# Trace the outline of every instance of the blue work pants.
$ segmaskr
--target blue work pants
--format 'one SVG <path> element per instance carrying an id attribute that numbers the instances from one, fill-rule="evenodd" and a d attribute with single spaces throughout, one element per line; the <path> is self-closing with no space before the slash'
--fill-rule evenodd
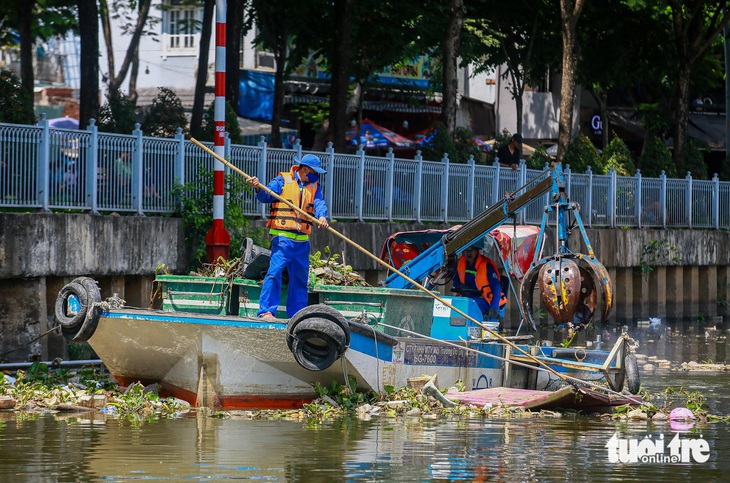
<path id="1" fill-rule="evenodd" d="M 259 304 L 259 315 L 269 312 L 275 315 L 279 304 L 283 271 L 287 268 L 289 276 L 288 293 L 286 306 L 288 316 L 292 317 L 296 312 L 307 306 L 310 244 L 309 240 L 301 241 L 296 241 L 283 236 L 277 236 L 272 239 L 270 264 L 263 283 Z"/>

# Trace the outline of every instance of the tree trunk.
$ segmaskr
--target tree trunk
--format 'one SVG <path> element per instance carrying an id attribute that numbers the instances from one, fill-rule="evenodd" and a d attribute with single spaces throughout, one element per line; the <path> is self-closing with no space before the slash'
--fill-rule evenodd
<path id="1" fill-rule="evenodd" d="M 450 17 L 442 45 L 443 85 L 443 105 L 440 120 L 447 130 L 450 135 L 454 134 L 456 127 L 456 117 L 458 106 L 457 100 L 458 92 L 458 58 L 460 46 L 460 34 L 466 13 L 466 8 L 463 0 L 450 0 Z"/>
<path id="2" fill-rule="evenodd" d="M 585 0 L 560 0 L 562 27 L 562 37 L 563 43 L 561 94 L 557 161 L 561 163 L 572 137 L 573 114 L 575 90 L 576 46 L 576 27 Z"/>
<path id="3" fill-rule="evenodd" d="M 199 48 L 199 55 L 195 89 L 190 126 L 190 132 L 195 138 L 199 137 L 202 124 L 202 119 L 205 108 L 204 102 L 207 80 L 210 44 L 212 33 L 212 24 L 214 20 L 214 14 L 215 0 L 205 0 L 204 5 L 202 27 Z"/>
<path id="4" fill-rule="evenodd" d="M 679 63 L 677 78 L 677 93 L 675 101 L 675 120 L 673 146 L 673 151 L 672 155 L 674 163 L 678 168 L 683 165 L 683 151 L 686 143 L 688 126 L 690 94 L 690 79 L 692 68 L 691 63 Z M 685 173 L 677 173 L 682 176 Z"/>
<path id="5" fill-rule="evenodd" d="M 331 87 L 330 100 L 330 112 L 329 135 L 335 149 L 341 152 L 346 149 L 345 133 L 347 128 L 347 99 L 349 80 L 349 67 L 351 36 L 353 0 L 334 0 L 335 16 L 334 39 L 335 44 L 333 50 Z"/>
<path id="6" fill-rule="evenodd" d="M 23 88 L 28 94 L 30 99 L 34 101 L 34 84 L 33 53 L 34 39 L 31 31 L 33 20 L 33 12 L 35 5 L 35 0 L 28 0 L 20 3 L 18 12 L 19 22 L 18 28 L 20 39 L 20 68 L 21 84 Z"/>
<path id="7" fill-rule="evenodd" d="M 282 22 L 281 27 L 283 32 L 280 32 L 279 43 L 276 50 L 276 65 L 274 91 L 274 99 L 271 134 L 271 145 L 277 148 L 281 147 L 281 124 L 285 93 L 284 83 L 285 65 L 287 57 L 288 45 L 288 33 L 286 29 L 286 23 Z M 287 15 L 284 11 L 281 15 Z"/>
<path id="8" fill-rule="evenodd" d="M 141 36 L 148 18 L 151 5 L 151 0 L 140 0 L 138 18 L 123 61 L 118 74 L 111 70 L 112 64 L 110 64 L 109 81 L 109 88 L 112 95 L 119 90 L 131 67 L 133 62 L 137 57 L 138 48 Z M 107 51 L 110 55 L 111 50 Z"/>
<path id="9" fill-rule="evenodd" d="M 108 84 L 115 71 L 115 58 L 114 53 L 110 18 L 107 0 L 99 0 L 99 12 L 105 46 L 107 53 L 107 66 L 108 72 L 106 76 L 106 81 Z"/>
<path id="10" fill-rule="evenodd" d="M 228 0 L 226 16 L 226 99 L 236 113 L 238 113 L 239 103 L 240 75 L 241 53 L 241 41 L 243 29 L 243 17 L 246 0 Z"/>
<path id="11" fill-rule="evenodd" d="M 90 119 L 98 117 L 99 103 L 99 65 L 98 61 L 99 47 L 99 37 L 98 10 L 96 0 L 77 0 L 79 20 L 80 52 L 79 125 L 79 129 L 86 129 Z"/>
<path id="12" fill-rule="evenodd" d="M 136 105 L 136 102 L 138 98 L 138 94 L 136 90 L 138 74 L 139 72 L 139 45 L 137 45 L 134 56 L 132 60 L 130 71 L 128 93 L 128 97 L 130 101 Z"/>

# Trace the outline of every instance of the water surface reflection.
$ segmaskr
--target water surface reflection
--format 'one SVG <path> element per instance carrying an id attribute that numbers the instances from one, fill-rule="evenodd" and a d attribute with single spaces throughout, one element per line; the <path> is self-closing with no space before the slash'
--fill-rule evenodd
<path id="1" fill-rule="evenodd" d="M 358 420 L 353 418 L 321 423 L 193 417 L 137 423 L 98 415 L 94 418 L 52 415 L 25 417 L 6 412 L 0 416 L 0 481 L 201 481 L 239 479 L 302 482 L 361 481 L 486 481 L 725 481 L 730 471 L 730 438 L 727 424 L 696 426 L 683 437 L 705 439 L 710 444 L 710 460 L 703 464 L 618 464 L 608 462 L 606 443 L 616 431 L 622 439 L 664 434 L 667 441 L 674 435 L 667 424 L 605 421 L 593 416 L 570 416 L 559 419 L 484 420 L 480 419 L 428 420 L 417 418 Z M 730 414 L 730 392 L 727 375 L 694 375 L 665 372 L 651 377 L 645 384 L 656 389 L 669 385 L 689 385 L 713 392 L 711 412 Z"/>

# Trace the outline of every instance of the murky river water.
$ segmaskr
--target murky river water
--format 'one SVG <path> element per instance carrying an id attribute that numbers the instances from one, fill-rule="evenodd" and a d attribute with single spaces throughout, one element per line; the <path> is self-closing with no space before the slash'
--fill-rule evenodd
<path id="1" fill-rule="evenodd" d="M 355 418 L 317 424 L 288 421 L 261 421 L 196 417 L 135 423 L 105 416 L 65 415 L 24 416 L 0 412 L 0 482 L 114 481 L 179 481 L 256 480 L 284 482 L 379 481 L 644 481 L 649 482 L 730 481 L 730 423 L 702 424 L 676 432 L 668 423 L 618 422 L 591 416 L 573 415 L 559 419 L 431 420 L 412 418 L 359 420 Z M 643 385 L 656 392 L 668 386 L 683 386 L 705 393 L 711 414 L 730 415 L 730 373 L 697 374 L 664 371 L 642 376 Z M 682 340 L 646 331 L 637 335 L 642 345 L 641 352 L 678 362 L 693 360 L 725 361 L 726 341 L 692 336 Z M 623 443 L 650 441 L 649 453 L 656 456 L 655 462 L 613 463 L 610 448 L 613 435 Z M 672 444 L 686 448 L 678 463 L 668 462 Z M 705 441 L 708 447 L 693 454 L 694 443 Z"/>

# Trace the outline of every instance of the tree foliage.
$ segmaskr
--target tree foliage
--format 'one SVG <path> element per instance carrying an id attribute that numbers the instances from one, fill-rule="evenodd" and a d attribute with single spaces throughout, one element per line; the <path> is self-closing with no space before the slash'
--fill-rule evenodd
<path id="1" fill-rule="evenodd" d="M 677 168 L 672 159 L 671 154 L 662 140 L 653 136 L 645 147 L 644 151 L 639 160 L 639 166 L 643 176 L 650 177 L 659 177 L 663 171 L 666 176 L 672 178 L 676 178 L 679 174 Z"/>
<path id="2" fill-rule="evenodd" d="M 193 270 L 199 268 L 201 264 L 206 262 L 207 253 L 206 236 L 213 223 L 213 181 L 214 171 L 201 165 L 194 180 L 174 189 L 174 194 L 180 199 L 181 207 L 180 213 L 185 229 L 185 240 L 187 252 L 191 255 L 188 264 L 188 270 Z M 237 258 L 241 256 L 240 250 L 242 243 L 246 237 L 251 237 L 257 245 L 261 245 L 264 238 L 262 231 L 251 227 L 240 202 L 244 194 L 250 193 L 251 188 L 239 174 L 230 174 L 225 176 L 227 195 L 224 202 L 224 226 L 230 235 L 230 258 Z"/>
<path id="3" fill-rule="evenodd" d="M 607 173 L 609 169 L 613 169 L 619 176 L 633 176 L 636 170 L 632 155 L 627 145 L 619 137 L 614 136 L 609 144 L 603 151 L 601 158 L 601 164 Z"/>
<path id="4" fill-rule="evenodd" d="M 142 130 L 146 135 L 158 137 L 174 137 L 178 128 L 183 128 L 183 133 L 187 133 L 187 121 L 184 108 L 180 99 L 174 91 L 166 87 L 160 87 L 158 95 L 154 98 L 151 106 L 142 124 Z"/>
<path id="5" fill-rule="evenodd" d="M 584 135 L 580 135 L 569 144 L 563 159 L 563 163 L 569 165 L 572 172 L 581 173 L 587 172 L 589 165 L 593 174 L 605 174 L 605 170 L 598 152 L 594 145 L 588 137 Z"/>
<path id="6" fill-rule="evenodd" d="M 31 98 L 23 88 L 17 76 L 11 70 L 2 70 L 0 73 L 0 122 L 4 122 L 18 124 L 34 124 L 34 119 L 33 106 Z"/>
<path id="7" fill-rule="evenodd" d="M 123 134 L 131 134 L 135 128 L 136 120 L 136 109 L 134 101 L 123 93 L 117 90 L 116 92 L 108 91 L 106 98 L 106 102 L 100 107 L 99 112 L 98 126 L 100 131 Z"/>
<path id="8" fill-rule="evenodd" d="M 475 162 L 482 163 L 482 155 L 473 138 L 473 134 L 469 129 L 461 127 L 457 128 L 454 134 L 450 135 L 444 124 L 438 123 L 431 141 L 423 146 L 421 150 L 423 159 L 427 160 L 440 161 L 446 153 L 450 162 L 455 163 L 466 163 L 473 155 Z"/>

